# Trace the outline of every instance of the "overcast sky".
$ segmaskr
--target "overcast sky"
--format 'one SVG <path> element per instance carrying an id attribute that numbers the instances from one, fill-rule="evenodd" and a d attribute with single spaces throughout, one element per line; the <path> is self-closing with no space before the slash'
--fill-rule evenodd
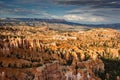
<path id="1" fill-rule="evenodd" d="M 0 0 L 0 17 L 3 18 L 9 17 L 12 18 L 41 18 L 54 19 L 64 19 L 68 21 L 82 23 L 91 24 L 111 23 L 120 23 L 120 0 Z"/>

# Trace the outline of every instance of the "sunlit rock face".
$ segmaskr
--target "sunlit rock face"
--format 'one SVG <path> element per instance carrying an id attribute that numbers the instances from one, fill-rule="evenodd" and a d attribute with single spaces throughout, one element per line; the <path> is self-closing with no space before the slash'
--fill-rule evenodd
<path id="1" fill-rule="evenodd" d="M 48 30 L 50 29 L 46 27 L 38 28 L 40 27 L 33 28 L 35 27 L 23 27 L 17 26 L 19 27 L 10 27 L 2 28 L 2 30 L 0 30 L 1 35 L 0 36 L 0 79 L 6 78 L 7 79 L 12 80 L 16 79 L 21 80 L 47 80 L 45 79 L 54 80 L 102 80 L 99 75 L 100 74 L 105 74 L 105 75 L 109 76 L 110 74 L 106 72 L 106 65 L 103 59 L 114 60 L 120 60 L 120 34 L 118 31 L 111 29 L 92 29 L 87 31 L 71 32 L 58 32 L 60 31 Z M 114 78 L 119 79 L 119 75 Z M 108 78 L 105 76 L 106 80 Z M 53 61 L 57 61 L 57 63 L 55 62 Z M 1 76 L 6 75 L 3 77 Z"/>
<path id="2" fill-rule="evenodd" d="M 54 63 L 43 65 L 45 66 L 39 67 L 38 68 L 37 67 L 35 76 L 34 80 L 43 80 L 47 79 L 52 80 L 62 80 L 62 76 L 63 77 L 61 70 L 60 72 L 60 67 L 58 63 L 56 62 L 52 62 Z"/>
<path id="3" fill-rule="evenodd" d="M 101 79 L 95 76 L 95 72 L 101 71 L 99 72 L 104 72 L 104 65 L 102 61 L 101 60 L 93 61 L 89 60 L 89 61 L 80 62 L 75 65 L 74 66 L 74 67 L 70 66 L 60 66 L 58 62 L 55 62 L 47 64 L 41 67 L 36 68 L 36 72 L 34 80 L 43 80 L 47 79 L 52 80 L 83 80 L 85 79 L 90 80 L 94 79 L 97 80 L 101 80 Z M 73 68 L 76 67 L 77 66 L 78 67 L 77 69 Z"/>

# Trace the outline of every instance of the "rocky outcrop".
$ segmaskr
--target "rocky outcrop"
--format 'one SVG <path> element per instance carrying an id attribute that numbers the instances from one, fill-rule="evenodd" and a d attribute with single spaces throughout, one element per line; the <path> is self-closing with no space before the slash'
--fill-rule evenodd
<path id="1" fill-rule="evenodd" d="M 47 29 L 47 27 L 39 28 L 40 27 L 33 28 L 35 27 L 22 27 L 18 26 L 20 27 L 9 27 L 1 28 L 0 31 L 0 68 L 5 68 L 6 70 L 5 71 L 1 69 L 0 69 L 2 73 L 4 71 L 7 76 L 9 76 L 8 78 L 11 78 L 11 76 L 18 76 L 14 74 L 16 73 L 15 72 L 22 75 L 25 74 L 31 78 L 36 77 L 33 79 L 37 80 L 41 79 L 46 80 L 44 79 L 48 78 L 52 80 L 69 80 L 69 78 L 76 80 L 81 78 L 81 80 L 87 79 L 94 80 L 100 80 L 99 76 L 97 75 L 101 74 L 105 74 L 106 75 L 107 73 L 104 68 L 106 68 L 103 62 L 105 60 L 103 59 L 114 60 L 120 60 L 120 33 L 115 30 L 109 29 L 94 29 L 86 31 L 78 32 L 59 32 Z M 22 69 L 29 69 L 30 72 L 24 72 L 24 70 Z M 25 76 L 20 80 L 24 80 L 29 78 Z M 16 69 L 16 71 L 9 73 L 12 69 Z M 58 63 L 51 63 L 55 61 L 58 61 Z M 19 69 L 23 70 L 23 71 L 19 72 Z M 8 67 L 8 71 L 6 71 L 7 69 Z M 105 76 L 104 79 L 106 78 Z"/>
<path id="2" fill-rule="evenodd" d="M 63 77 L 62 72 L 61 72 L 59 67 L 60 67 L 58 63 L 59 62 L 52 62 L 54 63 L 50 63 L 45 65 L 41 67 L 38 67 L 36 70 L 36 72 L 34 80 L 47 80 L 45 79 L 54 80 L 63 80 L 62 77 Z"/>

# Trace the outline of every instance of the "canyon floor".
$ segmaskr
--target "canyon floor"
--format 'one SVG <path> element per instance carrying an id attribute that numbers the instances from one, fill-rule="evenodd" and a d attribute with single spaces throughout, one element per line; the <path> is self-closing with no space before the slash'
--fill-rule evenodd
<path id="1" fill-rule="evenodd" d="M 63 31 L 55 30 L 45 26 L 41 27 L 21 26 L 0 26 L 0 80 L 120 80 L 120 32 L 117 30 L 106 28 L 83 29 L 76 31 Z"/>

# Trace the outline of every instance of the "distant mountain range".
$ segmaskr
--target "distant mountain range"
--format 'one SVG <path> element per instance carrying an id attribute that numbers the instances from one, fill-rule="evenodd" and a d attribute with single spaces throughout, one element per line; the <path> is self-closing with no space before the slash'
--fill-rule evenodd
<path id="1" fill-rule="evenodd" d="M 50 23 L 63 24 L 77 26 L 84 26 L 96 28 L 107 28 L 120 29 L 120 23 L 108 24 L 83 24 L 79 23 L 69 22 L 63 19 L 46 19 L 32 18 L 0 18 L 0 26 L 5 25 L 15 25 L 13 24 L 17 25 L 22 24 L 20 23 L 27 25 L 38 25 L 44 22 L 46 23 Z"/>

